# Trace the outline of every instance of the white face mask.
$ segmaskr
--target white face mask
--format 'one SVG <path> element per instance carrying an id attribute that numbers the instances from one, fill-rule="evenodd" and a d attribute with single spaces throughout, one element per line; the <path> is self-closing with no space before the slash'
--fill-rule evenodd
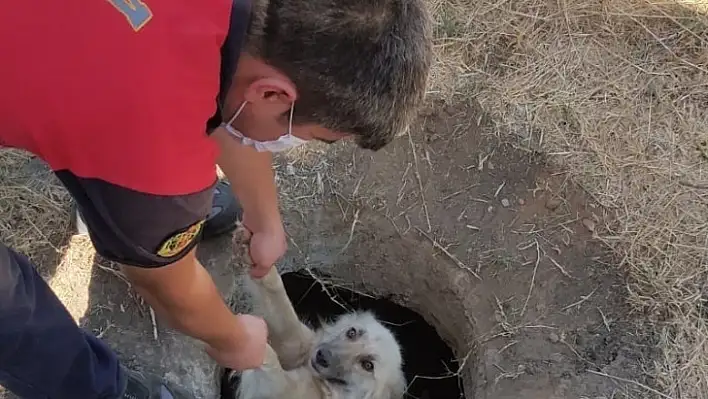
<path id="1" fill-rule="evenodd" d="M 294 148 L 308 142 L 296 136 L 292 135 L 292 122 L 293 118 L 294 104 L 291 104 L 289 120 L 288 132 L 276 140 L 266 141 L 258 141 L 245 136 L 239 131 L 231 126 L 233 122 L 242 111 L 247 103 L 245 100 L 243 103 L 227 123 L 222 123 L 222 125 L 226 130 L 229 133 L 240 140 L 242 144 L 250 146 L 260 152 L 279 152 Z"/>

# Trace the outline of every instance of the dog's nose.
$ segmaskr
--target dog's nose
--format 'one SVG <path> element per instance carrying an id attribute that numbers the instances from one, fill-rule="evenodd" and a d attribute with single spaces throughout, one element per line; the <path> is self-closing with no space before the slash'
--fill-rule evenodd
<path id="1" fill-rule="evenodd" d="M 315 358 L 315 362 L 320 366 L 324 368 L 328 368 L 330 364 L 330 360 L 332 355 L 330 350 L 326 349 L 319 349 L 316 354 Z"/>

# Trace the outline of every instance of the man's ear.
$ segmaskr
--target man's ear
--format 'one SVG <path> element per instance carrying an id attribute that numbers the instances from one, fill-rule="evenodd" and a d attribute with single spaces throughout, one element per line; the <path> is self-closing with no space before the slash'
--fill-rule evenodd
<path id="1" fill-rule="evenodd" d="M 277 116 L 289 111 L 297 96 L 297 92 L 294 85 L 288 80 L 274 77 L 256 79 L 248 85 L 244 94 L 244 99 L 253 105 L 253 112 L 269 116 Z"/>

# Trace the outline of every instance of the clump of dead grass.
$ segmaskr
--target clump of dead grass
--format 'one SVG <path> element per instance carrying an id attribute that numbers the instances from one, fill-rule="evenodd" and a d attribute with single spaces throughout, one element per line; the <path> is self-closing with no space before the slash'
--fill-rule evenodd
<path id="1" fill-rule="evenodd" d="M 69 210 L 70 196 L 66 190 L 47 167 L 45 163 L 35 158 L 26 152 L 12 149 L 0 149 L 0 156 L 0 227 L 0 242 L 27 256 L 39 265 L 56 267 L 56 261 L 64 252 L 64 248 L 71 234 Z"/>
<path id="2" fill-rule="evenodd" d="M 660 333 L 663 357 L 653 366 L 653 375 L 667 395 L 676 398 L 704 398 L 708 389 L 708 329 L 706 305 L 706 279 L 708 275 L 708 52 L 708 1 L 605 0 L 601 1 L 567 0 L 552 1 L 528 0 L 502 1 L 430 0 L 437 19 L 438 63 L 433 75 L 432 92 L 444 95 L 461 92 L 475 98 L 495 122 L 495 133 L 512 132 L 519 147 L 546 152 L 607 211 L 607 223 L 597 234 L 613 249 L 630 275 L 630 299 L 635 308 L 649 315 Z"/>

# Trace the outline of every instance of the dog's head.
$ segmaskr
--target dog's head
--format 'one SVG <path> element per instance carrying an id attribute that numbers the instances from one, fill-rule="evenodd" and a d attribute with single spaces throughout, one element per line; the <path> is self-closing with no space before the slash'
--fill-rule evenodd
<path id="1" fill-rule="evenodd" d="M 339 397 L 370 399 L 402 399 L 406 386 L 406 382 L 402 369 L 403 364 L 400 346 L 390 330 L 385 327 L 369 312 L 358 312 L 343 315 L 334 323 L 323 327 L 310 358 L 310 364 L 316 375 L 324 381 L 332 391 L 343 393 Z"/>

